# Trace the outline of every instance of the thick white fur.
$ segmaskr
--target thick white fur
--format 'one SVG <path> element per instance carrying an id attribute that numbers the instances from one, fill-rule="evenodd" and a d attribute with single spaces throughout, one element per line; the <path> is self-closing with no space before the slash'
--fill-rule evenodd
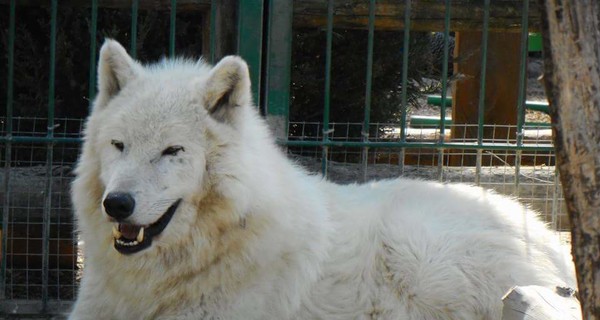
<path id="1" fill-rule="evenodd" d="M 289 161 L 274 143 L 263 120 L 252 105 L 247 67 L 239 57 L 227 57 L 212 69 L 208 64 L 176 60 L 145 67 L 132 60 L 118 43 L 108 39 L 101 50 L 99 70 L 99 94 L 85 130 L 85 140 L 72 193 L 79 233 L 85 243 L 85 267 L 79 295 L 70 319 L 492 319 L 501 318 L 501 297 L 512 285 L 574 285 L 572 266 L 563 256 L 556 238 L 533 213 L 515 201 L 476 187 L 399 179 L 343 187 L 309 175 Z M 110 190 L 132 192 L 137 203 L 131 222 L 144 225 L 156 221 L 174 199 L 184 199 L 167 228 L 154 241 L 152 247 L 132 255 L 120 255 L 113 247 L 112 226 L 102 208 L 101 201 Z M 175 156 L 161 156 L 161 151 L 170 145 L 181 145 L 186 149 Z M 111 139 L 124 142 L 122 154 L 111 144 Z"/>

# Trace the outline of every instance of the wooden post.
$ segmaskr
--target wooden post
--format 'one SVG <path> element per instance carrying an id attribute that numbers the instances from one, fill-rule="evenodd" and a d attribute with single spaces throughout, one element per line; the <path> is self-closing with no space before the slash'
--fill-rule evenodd
<path id="1" fill-rule="evenodd" d="M 544 57 L 546 90 L 549 96 L 557 161 L 569 216 L 571 221 L 572 249 L 575 260 L 583 319 L 600 319 L 600 130 L 600 4 L 595 0 L 565 1 L 559 0 L 539 0 L 542 11 L 542 29 L 544 40 Z"/>
<path id="2" fill-rule="evenodd" d="M 515 127 L 509 129 L 501 126 L 517 124 L 517 110 L 519 75 L 520 36 L 516 33 L 509 33 L 489 32 L 486 76 L 484 124 L 502 125 L 495 128 L 486 128 L 484 132 L 484 139 L 497 139 L 504 142 L 509 138 L 514 140 L 516 133 Z M 456 62 L 454 68 L 457 79 L 453 92 L 452 116 L 454 125 L 451 132 L 451 140 L 456 141 L 477 141 L 477 126 L 464 127 L 465 124 L 473 125 L 478 123 L 478 110 L 479 92 L 481 77 L 481 53 L 482 33 L 478 31 L 464 31 L 457 33 L 455 44 L 455 56 Z M 450 165 L 475 165 L 475 156 L 467 156 L 457 155 L 451 157 Z M 484 158 L 483 164 L 490 164 L 490 155 Z M 510 163 L 509 159 L 504 160 Z"/>

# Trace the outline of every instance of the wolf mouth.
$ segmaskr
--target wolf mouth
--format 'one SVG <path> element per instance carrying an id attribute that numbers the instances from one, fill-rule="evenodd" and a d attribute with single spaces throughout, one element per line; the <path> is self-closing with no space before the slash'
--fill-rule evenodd
<path id="1" fill-rule="evenodd" d="M 114 246 L 117 251 L 122 254 L 132 254 L 148 248 L 152 243 L 153 238 L 161 233 L 166 227 L 176 211 L 182 199 L 177 199 L 157 221 L 149 225 L 138 225 L 121 223 L 113 226 L 113 230 Z"/>

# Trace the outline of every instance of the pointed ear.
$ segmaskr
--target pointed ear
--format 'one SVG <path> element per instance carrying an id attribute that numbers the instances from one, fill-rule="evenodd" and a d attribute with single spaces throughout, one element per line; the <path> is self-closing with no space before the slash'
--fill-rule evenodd
<path id="1" fill-rule="evenodd" d="M 250 88 L 250 81 L 248 67 L 246 63 L 242 58 L 235 56 L 227 56 L 220 61 L 210 72 L 209 76 L 205 83 L 204 96 L 204 102 L 207 109 L 214 118 L 220 121 L 229 121 L 237 107 L 251 104 L 252 100 Z"/>
<path id="2" fill-rule="evenodd" d="M 98 67 L 98 99 L 96 103 L 96 107 L 105 105 L 111 97 L 115 96 L 129 82 L 139 76 L 143 71 L 142 66 L 131 58 L 121 44 L 114 40 L 110 39 L 106 39 L 100 51 L 100 55 Z"/>

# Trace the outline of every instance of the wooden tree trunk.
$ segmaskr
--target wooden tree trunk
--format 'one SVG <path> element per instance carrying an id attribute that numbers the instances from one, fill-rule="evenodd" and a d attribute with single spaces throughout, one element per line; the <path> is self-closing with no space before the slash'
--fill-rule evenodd
<path id="1" fill-rule="evenodd" d="M 562 0 L 539 0 L 542 11 L 542 31 L 544 35 L 545 75 L 546 87 L 550 101 L 557 160 L 572 230 L 572 249 L 575 258 L 581 304 L 584 319 L 600 319 L 600 4 L 595 0 L 566 1 Z"/>

